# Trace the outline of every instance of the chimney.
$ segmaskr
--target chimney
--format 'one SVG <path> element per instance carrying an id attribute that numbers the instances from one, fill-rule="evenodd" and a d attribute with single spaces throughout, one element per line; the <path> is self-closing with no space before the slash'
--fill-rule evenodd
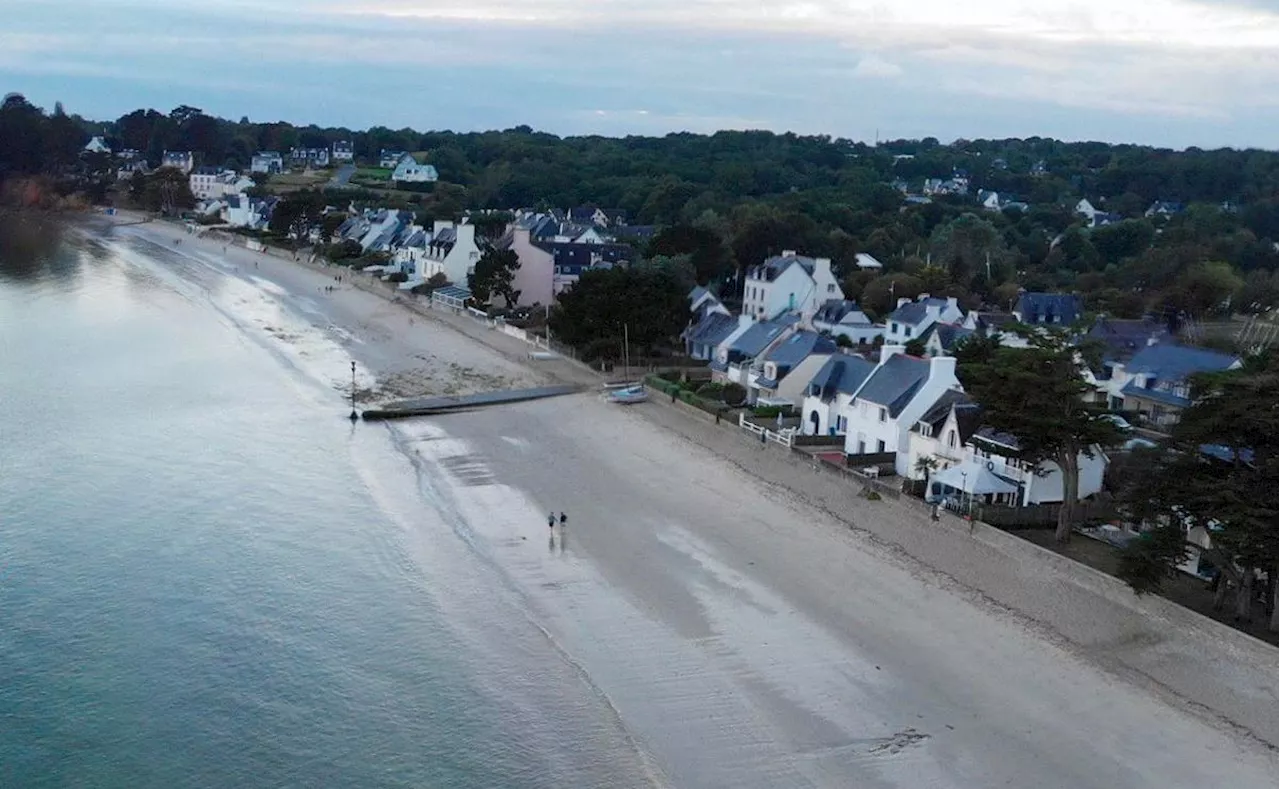
<path id="1" fill-rule="evenodd" d="M 789 257 L 795 257 L 797 253 L 795 250 L 783 250 L 780 256 L 785 258 Z"/>
<path id="2" fill-rule="evenodd" d="M 929 380 L 949 379 L 956 380 L 956 358 L 948 356 L 936 356 L 929 359 L 930 368 L 929 375 Z"/>
<path id="3" fill-rule="evenodd" d="M 824 273 L 830 276 L 831 274 L 831 259 L 820 257 L 814 259 L 815 274 Z"/>
<path id="4" fill-rule="evenodd" d="M 474 244 L 475 238 L 475 226 L 470 224 L 462 224 L 457 226 L 456 231 L 456 242 L 463 245 Z"/>
<path id="5" fill-rule="evenodd" d="M 954 309 L 958 309 L 958 297 L 947 297 L 947 306 Z"/>
<path id="6" fill-rule="evenodd" d="M 896 307 L 901 307 L 907 304 L 911 303 L 911 299 L 904 297 L 900 297 L 897 301 Z"/>
<path id="7" fill-rule="evenodd" d="M 881 345 L 880 352 L 879 363 L 883 364 L 889 360 L 894 355 L 905 353 L 905 346 L 901 345 L 891 344 L 887 344 Z"/>
<path id="8" fill-rule="evenodd" d="M 932 294 L 925 292 L 918 294 L 917 300 L 922 302 L 930 298 Z"/>

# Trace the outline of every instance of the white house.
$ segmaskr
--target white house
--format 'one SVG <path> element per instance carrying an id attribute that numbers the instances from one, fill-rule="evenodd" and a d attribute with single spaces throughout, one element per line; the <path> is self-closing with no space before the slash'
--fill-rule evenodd
<path id="1" fill-rule="evenodd" d="M 875 340 L 884 336 L 885 328 L 884 324 L 873 324 L 853 300 L 832 299 L 823 302 L 811 317 L 811 324 L 816 331 L 828 333 L 835 337 L 844 336 L 854 345 L 873 345 Z"/>
<path id="2" fill-rule="evenodd" d="M 283 157 L 279 152 L 273 151 L 261 151 L 256 153 L 251 157 L 250 172 L 255 173 L 271 174 L 283 172 Z"/>
<path id="3" fill-rule="evenodd" d="M 801 406 L 802 422 L 801 429 L 804 434 L 832 436 L 845 435 L 847 431 L 847 410 L 854 395 L 877 365 L 860 357 L 849 354 L 836 354 L 827 358 L 823 365 L 811 378 Z"/>
<path id="4" fill-rule="evenodd" d="M 160 167 L 171 167 L 179 170 L 185 174 L 190 173 L 194 168 L 194 154 L 190 151 L 166 151 L 163 152 Z"/>
<path id="5" fill-rule="evenodd" d="M 189 189 L 197 199 L 208 199 L 221 196 L 221 188 L 215 185 L 220 172 L 217 168 L 202 166 L 192 171 L 189 177 Z"/>
<path id="6" fill-rule="evenodd" d="M 800 330 L 792 333 L 777 343 L 760 357 L 759 371 L 749 385 L 749 401 L 768 406 L 795 406 L 800 404 L 811 379 L 836 350 L 835 342 L 829 338 L 811 331 Z"/>
<path id="7" fill-rule="evenodd" d="M 773 320 L 750 323 L 744 330 L 733 332 L 717 349 L 716 358 L 710 365 L 713 381 L 737 383 L 748 389 L 749 393 L 756 378 L 763 373 L 763 358 L 765 354 L 794 331 L 798 322 L 795 316 L 785 315 Z"/>
<path id="8" fill-rule="evenodd" d="M 406 152 L 397 150 L 392 150 L 382 149 L 379 153 L 379 167 L 385 169 L 390 169 L 394 168 Z"/>
<path id="9" fill-rule="evenodd" d="M 844 295 L 831 269 L 831 261 L 827 258 L 811 258 L 797 255 L 794 250 L 785 250 L 781 255 L 769 258 L 763 264 L 748 268 L 744 285 L 743 312 L 759 320 L 770 320 L 784 313 L 795 312 L 808 316 L 813 314 L 821 304 L 831 299 L 843 299 Z"/>
<path id="10" fill-rule="evenodd" d="M 515 251 L 520 266 L 513 277 L 513 288 L 520 292 L 519 304 L 525 306 L 537 304 L 549 305 L 554 299 L 555 258 L 553 252 L 533 241 L 529 227 L 514 226 L 495 246 Z"/>
<path id="11" fill-rule="evenodd" d="M 108 154 L 112 153 L 111 149 L 105 142 L 101 136 L 93 136 L 89 142 L 84 146 L 83 151 L 89 153 L 104 153 Z"/>
<path id="12" fill-rule="evenodd" d="M 846 418 L 845 454 L 850 456 L 894 453 L 896 474 L 906 477 L 910 429 L 920 417 L 946 391 L 960 387 L 956 374 L 956 359 L 942 356 L 926 359 L 905 355 L 902 346 L 886 345 L 881 348 L 880 363 L 866 380 L 840 415 Z"/>
<path id="13" fill-rule="evenodd" d="M 352 141 L 335 141 L 331 147 L 331 156 L 333 161 L 338 162 L 351 162 L 354 158 L 354 147 Z"/>
<path id="14" fill-rule="evenodd" d="M 1144 213 L 1144 217 L 1150 218 L 1155 217 L 1167 217 L 1179 213 L 1183 210 L 1183 206 L 1179 202 L 1163 201 L 1155 201 Z"/>
<path id="15" fill-rule="evenodd" d="M 980 204 L 985 210 L 1000 212 L 1002 206 L 999 194 L 996 192 L 988 190 L 981 190 L 978 194 L 978 200 Z"/>
<path id="16" fill-rule="evenodd" d="M 438 174 L 434 165 L 418 163 L 411 154 L 403 153 L 395 164 L 390 178 L 392 182 L 415 183 L 434 182 L 438 180 Z"/>
<path id="17" fill-rule="evenodd" d="M 1095 215 L 1100 212 L 1093 206 L 1087 198 L 1083 198 L 1077 202 L 1074 211 L 1075 213 L 1089 220 L 1091 226 Z"/>
<path id="18" fill-rule="evenodd" d="M 1018 459 L 1017 439 L 982 426 L 981 407 L 960 391 L 949 391 L 940 396 L 911 428 L 906 466 L 910 479 L 930 479 L 925 500 L 961 499 L 1014 506 L 1059 503 L 1063 500 L 1063 477 L 1060 467 L 1050 460 L 1034 465 Z M 1090 452 L 1079 455 L 1079 497 L 1084 498 L 1100 493 L 1109 460 L 1100 447 L 1094 447 Z M 927 473 L 921 468 L 920 459 L 928 459 L 934 469 Z"/>
<path id="19" fill-rule="evenodd" d="M 870 254 L 866 253 L 857 253 L 855 256 L 855 266 L 861 270 L 882 270 L 883 264 Z"/>
<path id="20" fill-rule="evenodd" d="M 266 226 L 269 214 L 269 206 L 267 202 L 258 198 L 251 198 L 245 195 L 230 195 L 222 200 L 223 206 L 220 212 L 220 217 L 223 222 L 234 227 L 242 227 L 252 229 L 260 229 Z"/>
<path id="21" fill-rule="evenodd" d="M 295 148 L 290 150 L 290 160 L 292 165 L 309 168 L 321 168 L 328 167 L 330 162 L 330 149 L 326 148 Z"/>
<path id="22" fill-rule="evenodd" d="M 1012 313 L 1019 322 L 1030 325 L 1049 325 L 1063 327 L 1075 323 L 1083 312 L 1083 301 L 1078 295 L 1069 294 L 1021 291 L 1014 307 Z"/>
<path id="23" fill-rule="evenodd" d="M 447 221 L 436 220 L 433 227 L 432 238 L 427 247 L 424 263 L 424 270 L 418 273 L 418 278 L 425 281 L 438 273 L 443 273 L 449 283 L 466 287 L 467 275 L 472 272 L 481 254 L 476 242 L 474 225 L 466 224 L 457 224 Z"/>
<path id="24" fill-rule="evenodd" d="M 897 307 L 887 320 L 887 330 L 884 336 L 887 343 L 904 343 L 921 337 L 934 323 L 960 323 L 965 316 L 954 296 L 944 299 L 930 297 L 930 293 L 919 294 L 915 301 L 905 298 L 898 299 Z"/>
<path id="25" fill-rule="evenodd" d="M 1095 384 L 1105 393 L 1109 409 L 1135 411 L 1143 423 L 1158 430 L 1166 430 L 1176 424 L 1182 411 L 1191 405 L 1190 377 L 1197 373 L 1220 372 L 1241 367 L 1239 357 L 1210 350 L 1185 346 L 1174 343 L 1154 343 L 1140 349 L 1127 360 L 1103 360 L 1104 369 Z"/>

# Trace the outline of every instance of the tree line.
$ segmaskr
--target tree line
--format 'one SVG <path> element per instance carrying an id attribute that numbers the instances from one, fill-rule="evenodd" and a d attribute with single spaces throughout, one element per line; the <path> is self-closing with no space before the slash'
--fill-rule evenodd
<path id="1" fill-rule="evenodd" d="M 470 209 L 591 205 L 625 210 L 633 223 L 660 225 L 664 230 L 650 243 L 636 242 L 638 257 L 680 259 L 699 283 L 715 285 L 730 300 L 738 294 L 741 270 L 785 249 L 832 258 L 847 294 L 881 317 L 897 297 L 926 292 L 958 296 L 965 305 L 1007 308 L 1018 289 L 1079 291 L 1089 310 L 1120 316 L 1202 317 L 1276 307 L 1276 269 L 1278 157 L 1276 151 L 1191 148 L 1183 151 L 1096 142 L 1069 143 L 1047 138 L 988 140 L 898 140 L 872 145 L 841 138 L 746 131 L 640 137 L 559 137 L 526 127 L 466 133 L 373 127 L 364 130 L 223 119 L 184 104 L 167 113 L 141 108 L 111 121 L 94 121 L 67 114 L 59 105 L 49 114 L 12 93 L 0 108 L 0 175 L 65 172 L 77 166 L 79 149 L 92 133 L 116 148 L 138 149 L 155 165 L 164 149 L 194 150 L 202 164 L 244 168 L 255 150 L 321 147 L 346 139 L 366 161 L 384 148 L 418 152 L 437 167 L 442 179 L 430 193 L 396 198 L 424 219 L 453 218 Z M 1027 210 L 983 211 L 971 196 L 935 195 L 928 204 L 905 206 L 894 181 L 917 186 L 922 178 L 946 178 L 956 173 L 968 177 L 972 190 L 991 189 L 1026 203 Z M 1072 209 L 1081 197 L 1126 221 L 1091 229 Z M 1156 200 L 1180 202 L 1186 209 L 1169 217 L 1144 218 L 1144 209 Z M 886 265 L 882 272 L 859 272 L 853 264 L 858 253 L 869 253 Z"/>

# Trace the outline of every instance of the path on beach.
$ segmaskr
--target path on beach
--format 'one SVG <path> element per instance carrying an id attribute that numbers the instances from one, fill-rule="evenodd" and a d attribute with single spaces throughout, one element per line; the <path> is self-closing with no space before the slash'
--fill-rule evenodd
<path id="1" fill-rule="evenodd" d="M 1031 567 L 1014 567 L 960 533 L 930 531 L 891 502 L 861 502 L 842 492 L 818 491 L 754 445 L 657 403 L 625 410 L 583 395 L 384 427 L 415 447 L 432 486 L 482 539 L 475 547 L 506 572 L 548 634 L 604 695 L 675 786 L 1043 787 L 1274 786 L 1277 754 L 1256 739 L 1173 698 L 1198 680 L 1211 696 L 1201 703 L 1258 732 L 1275 721 L 1275 665 L 1253 667 L 1183 633 L 1147 638 L 1156 627 Z M 269 257 L 255 275 L 315 301 L 312 319 L 348 330 L 351 353 L 376 374 L 388 374 L 415 356 L 436 354 L 433 370 L 466 363 L 479 374 L 545 381 L 547 372 L 587 378 L 564 363 L 521 366 L 518 342 L 477 327 L 460 333 L 435 320 L 408 324 L 408 313 L 369 293 L 348 287 L 323 298 L 308 295 L 325 284 L 326 273 Z M 545 512 L 568 511 L 570 525 L 548 542 Z M 251 265 L 255 254 L 233 248 L 226 257 L 238 266 Z M 761 482 L 750 470 L 788 484 L 803 496 Z"/>

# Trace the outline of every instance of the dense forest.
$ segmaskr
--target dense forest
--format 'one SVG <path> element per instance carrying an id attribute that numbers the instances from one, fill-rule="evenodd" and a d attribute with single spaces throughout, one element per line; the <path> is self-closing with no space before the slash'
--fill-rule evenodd
<path id="1" fill-rule="evenodd" d="M 633 223 L 663 226 L 641 254 L 683 259 L 698 281 L 732 284 L 737 271 L 785 248 L 833 258 L 845 279 L 846 292 L 882 315 L 893 298 L 925 291 L 957 295 L 969 306 L 1006 306 L 1018 289 L 1078 291 L 1090 309 L 1128 317 L 1148 312 L 1192 317 L 1275 308 L 1277 293 L 1277 181 L 1280 174 L 1277 152 L 1258 150 L 1172 150 L 1094 142 L 1068 143 L 1046 138 L 991 140 L 895 140 L 872 145 L 839 138 L 747 131 L 641 137 L 558 137 L 525 127 L 476 133 L 307 127 L 216 118 L 184 105 L 168 113 L 139 109 L 112 121 L 91 121 L 55 108 L 48 113 L 12 93 L 0 107 L 0 177 L 45 175 L 100 199 L 108 164 L 80 151 L 91 135 L 102 136 L 114 150 L 137 149 L 155 166 L 164 150 L 193 150 L 201 164 L 246 168 L 253 151 L 324 146 L 351 139 L 359 159 L 368 160 L 384 148 L 418 152 L 442 174 L 432 193 L 399 197 L 429 219 L 459 214 L 467 209 L 593 205 L 625 211 Z M 930 203 L 904 204 L 903 186 L 916 193 L 925 178 L 949 179 L 958 174 L 969 179 L 969 195 L 932 195 Z M 1094 228 L 1073 210 L 1081 197 L 1124 221 Z M 973 195 L 988 189 L 1021 204 L 1001 211 L 984 210 Z M 884 272 L 859 272 L 852 264 L 861 251 L 885 263 Z M 1169 216 L 1143 216 L 1155 200 L 1180 204 Z"/>

